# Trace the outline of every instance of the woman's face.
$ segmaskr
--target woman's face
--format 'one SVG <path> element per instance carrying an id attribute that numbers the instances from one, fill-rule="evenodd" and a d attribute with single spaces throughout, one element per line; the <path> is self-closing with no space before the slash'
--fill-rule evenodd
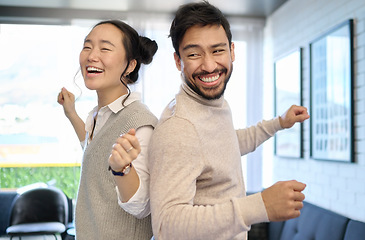
<path id="1" fill-rule="evenodd" d="M 120 81 L 121 76 L 128 63 L 126 59 L 126 52 L 122 42 L 123 34 L 118 28 L 111 24 L 102 24 L 95 27 L 88 35 L 85 39 L 82 51 L 81 51 L 79 60 L 82 73 L 86 87 L 92 90 L 105 91 L 103 90 L 114 89 L 123 85 Z M 127 68 L 127 73 L 129 72 Z"/>

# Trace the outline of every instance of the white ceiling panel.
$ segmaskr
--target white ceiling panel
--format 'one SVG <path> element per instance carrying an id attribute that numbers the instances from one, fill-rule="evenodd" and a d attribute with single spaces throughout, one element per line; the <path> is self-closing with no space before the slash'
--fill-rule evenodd
<path id="1" fill-rule="evenodd" d="M 196 0 L 95 0 L 93 1 L 87 0 L 17 0 L 0 0 L 0 6 L 17 7 L 61 8 L 83 10 L 119 11 L 124 12 L 129 12 L 127 11 L 146 13 L 152 12 L 163 13 L 173 13 L 182 4 L 190 2 L 199 2 Z M 269 15 L 288 0 L 210 0 L 209 2 L 221 9 L 224 14 L 231 15 L 235 15 L 247 17 L 259 17 L 264 18 Z"/>

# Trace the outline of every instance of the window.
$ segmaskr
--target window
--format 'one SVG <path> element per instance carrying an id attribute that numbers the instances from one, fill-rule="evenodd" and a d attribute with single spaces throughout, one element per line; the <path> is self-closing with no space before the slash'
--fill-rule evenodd
<path id="1" fill-rule="evenodd" d="M 77 86 L 73 80 L 79 68 L 78 57 L 84 38 L 91 27 L 1 24 L 0 29 L 0 51 L 2 55 L 0 62 L 0 118 L 0 188 L 15 188 L 37 182 L 49 182 L 60 187 L 71 197 L 75 195 L 77 189 L 79 172 L 78 168 L 80 164 L 82 153 L 81 147 L 70 123 L 63 113 L 63 109 L 57 102 L 57 96 L 62 87 L 66 87 L 78 97 L 82 91 L 82 96 L 76 104 L 77 109 L 81 117 L 85 119 L 87 114 L 95 104 L 95 95 L 84 89 L 81 75 L 75 78 Z"/>
<path id="2" fill-rule="evenodd" d="M 71 126 L 65 117 L 61 106 L 57 102 L 57 96 L 63 85 L 77 96 L 81 93 L 72 80 L 78 71 L 78 55 L 82 46 L 83 39 L 90 28 L 70 26 L 15 25 L 0 25 L 0 48 L 3 56 L 0 60 L 1 87 L 0 92 L 0 167 L 23 166 L 66 166 L 80 163 L 81 148 Z M 78 111 L 81 116 L 85 116 L 95 103 L 95 97 L 83 89 L 83 83 L 79 82 L 83 96 L 78 103 Z"/>
<path id="3" fill-rule="evenodd" d="M 82 153 L 80 144 L 68 119 L 64 116 L 63 109 L 57 102 L 57 95 L 63 86 L 75 94 L 77 99 L 76 108 L 81 118 L 86 119 L 88 113 L 96 104 L 96 96 L 94 91 L 90 91 L 84 87 L 82 76 L 78 74 L 79 66 L 78 60 L 84 37 L 88 34 L 95 21 L 87 23 L 87 27 L 75 26 L 26 25 L 4 24 L 0 25 L 0 50 L 3 56 L 0 60 L 1 87 L 0 92 L 0 188 L 15 188 L 36 182 L 50 182 L 61 188 L 71 197 L 76 197 Z M 142 30 L 142 34 L 157 41 L 159 48 L 152 63 L 141 68 L 139 83 L 131 88 L 142 93 L 143 100 L 158 118 L 165 107 L 179 90 L 181 82 L 180 73 L 176 68 L 173 56 L 174 51 L 168 33 L 171 20 L 166 18 L 161 21 L 147 21 L 140 19 L 141 23 L 137 24 L 131 22 L 131 26 L 140 25 Z M 248 72 L 254 71 L 247 68 L 247 59 L 250 54 L 249 42 L 255 42 L 255 40 L 248 41 L 240 36 L 233 40 L 235 44 L 235 55 L 234 70 L 226 91 L 225 96 L 232 110 L 234 124 L 236 128 L 245 128 L 247 124 L 246 103 L 248 99 L 246 95 Z M 246 172 L 246 160 L 242 164 L 245 178 Z M 252 65 L 256 63 L 250 57 Z M 245 179 L 246 184 L 251 179 Z"/>
<path id="4" fill-rule="evenodd" d="M 246 75 L 247 69 L 246 70 L 247 48 L 247 43 L 244 41 L 238 41 L 233 40 L 235 45 L 235 60 L 233 64 L 233 71 L 225 92 L 225 97 L 230 106 L 232 112 L 233 122 L 235 129 L 247 128 L 246 113 L 246 85 L 247 79 Z M 245 184 L 247 184 L 247 156 L 242 156 L 242 168 L 244 180 Z"/>

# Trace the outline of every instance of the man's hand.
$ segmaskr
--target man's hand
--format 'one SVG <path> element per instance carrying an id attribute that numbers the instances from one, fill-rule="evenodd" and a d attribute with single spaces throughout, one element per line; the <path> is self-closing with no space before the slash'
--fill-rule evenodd
<path id="1" fill-rule="evenodd" d="M 292 105 L 286 112 L 279 117 L 281 127 L 284 128 L 290 128 L 297 122 L 303 122 L 310 117 L 307 111 L 307 108 L 302 106 Z"/>
<path id="2" fill-rule="evenodd" d="M 307 186 L 303 183 L 294 180 L 290 181 L 286 181 L 278 182 L 266 189 L 261 193 L 270 222 L 271 221 L 284 221 L 290 219 L 295 218 L 300 216 L 300 210 L 302 209 L 305 196 L 302 192 L 305 188 Z"/>

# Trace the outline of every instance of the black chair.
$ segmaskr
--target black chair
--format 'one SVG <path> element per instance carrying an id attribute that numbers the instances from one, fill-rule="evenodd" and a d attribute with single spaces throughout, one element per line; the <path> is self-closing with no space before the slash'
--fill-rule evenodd
<path id="1" fill-rule="evenodd" d="M 37 188 L 28 190 L 20 195 L 14 200 L 11 211 L 9 226 L 6 231 L 8 235 L 12 238 L 15 236 L 21 238 L 21 236 L 38 235 L 53 235 L 57 239 L 57 235 L 60 235 L 65 232 L 69 218 L 68 201 L 66 196 L 60 189 L 52 187 L 45 188 Z"/>
<path id="2" fill-rule="evenodd" d="M 9 225 L 9 221 L 11 209 L 10 207 L 12 204 L 14 200 L 18 195 L 19 194 L 15 191 L 5 191 L 1 189 L 0 190 L 0 240 L 2 236 L 6 235 L 6 230 Z"/>

